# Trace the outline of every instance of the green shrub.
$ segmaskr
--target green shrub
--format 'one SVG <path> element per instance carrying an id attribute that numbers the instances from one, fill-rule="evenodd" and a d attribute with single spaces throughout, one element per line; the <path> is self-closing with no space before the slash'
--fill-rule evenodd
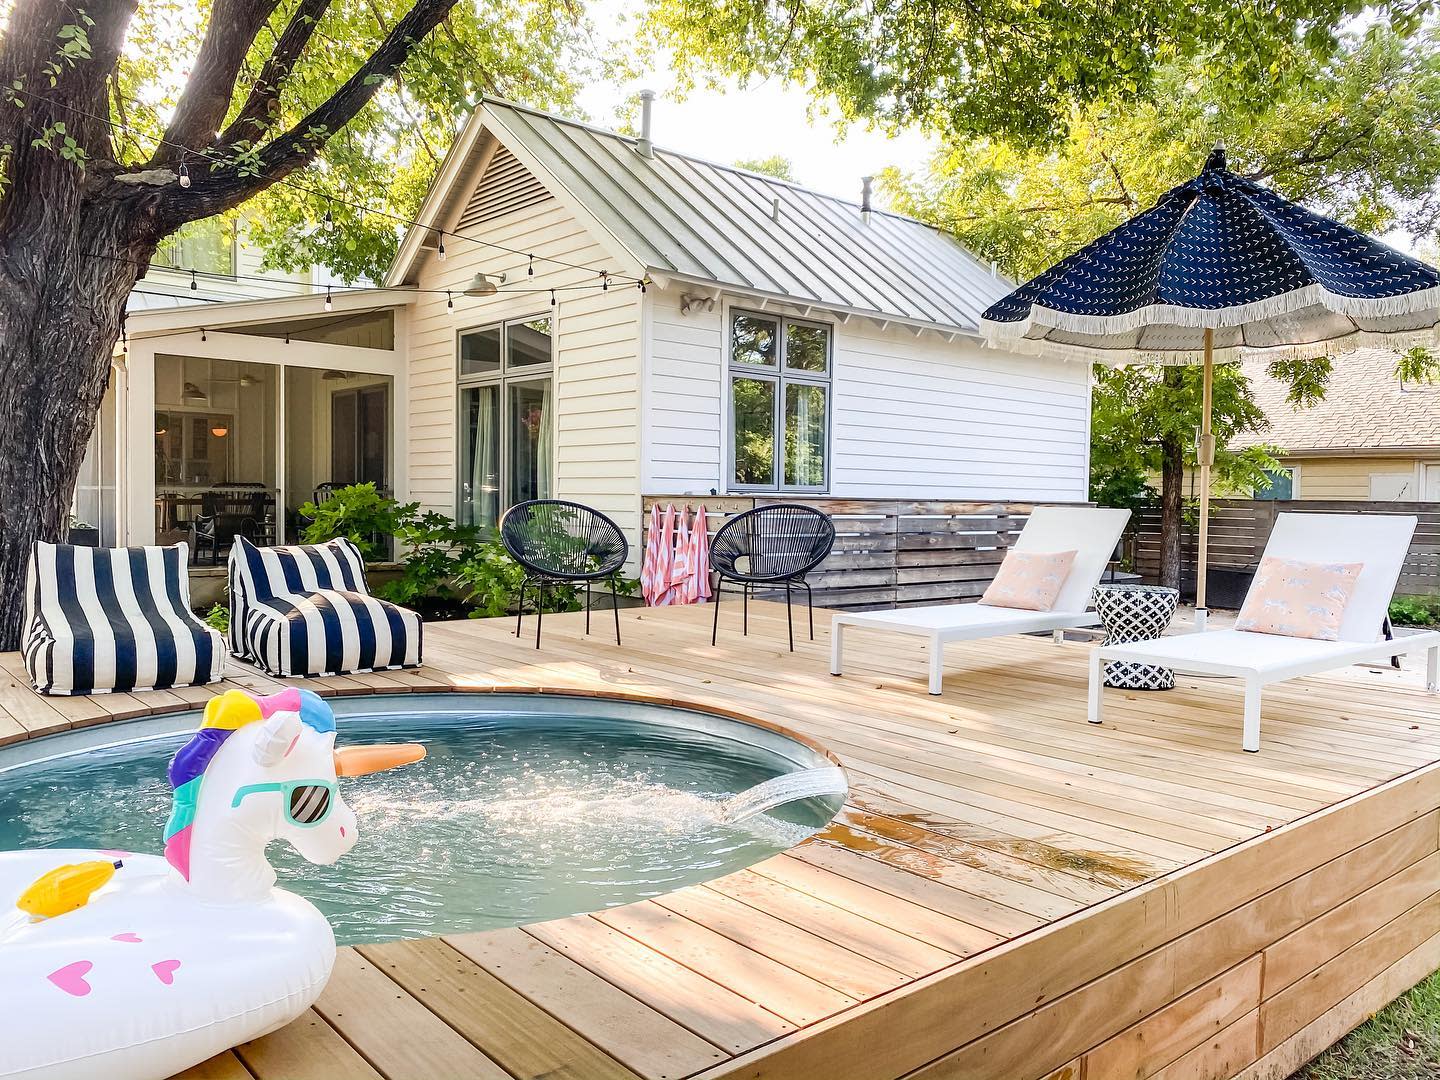
<path id="1" fill-rule="evenodd" d="M 379 493 L 373 482 L 337 488 L 329 499 L 321 503 L 307 502 L 301 506 L 299 512 L 310 521 L 301 535 L 304 543 L 321 543 L 341 536 L 356 544 L 366 561 L 375 561 L 389 555 L 387 539 L 397 536 L 402 526 L 418 515 L 419 503 L 402 504 Z"/>
<path id="2" fill-rule="evenodd" d="M 1394 625 L 1417 627 L 1427 627 L 1440 626 L 1440 595 L 1426 597 L 1397 597 L 1392 599 L 1389 608 L 1389 618 Z"/>
<path id="3" fill-rule="evenodd" d="M 203 615 L 203 621 L 212 628 L 223 634 L 228 634 L 230 623 L 230 616 L 228 607 L 220 603 L 216 603 Z"/>

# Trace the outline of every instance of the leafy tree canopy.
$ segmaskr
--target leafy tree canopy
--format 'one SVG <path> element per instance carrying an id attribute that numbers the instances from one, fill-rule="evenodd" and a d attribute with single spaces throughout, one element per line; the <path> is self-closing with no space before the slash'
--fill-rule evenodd
<path id="1" fill-rule="evenodd" d="M 967 0 L 730 0 L 709 5 L 682 0 L 651 0 L 647 21 L 648 43 L 693 80 L 721 71 L 744 79 L 777 75 L 810 87 L 817 97 L 836 99 L 845 115 L 897 127 L 917 123 L 970 138 L 998 134 L 1025 145 L 1063 136 L 1074 108 L 1105 102 L 1140 102 L 1154 95 L 1158 75 L 1176 62 L 1254 108 L 1264 106 L 1284 79 L 1297 49 L 1323 56 L 1336 46 L 1335 28 L 1363 11 L 1378 22 L 1413 30 L 1429 6 L 1421 0 L 1391 0 L 1369 7 L 1357 0 L 1275 0 L 1262 4 L 1216 0 L 1166 4 L 1145 0 L 1076 0 L 1060 4 L 1013 0 L 982 4 Z"/>
<path id="2" fill-rule="evenodd" d="M 794 182 L 796 180 L 792 160 L 780 154 L 774 154 L 764 158 L 742 159 L 735 162 L 736 167 L 782 180 Z"/>
<path id="3" fill-rule="evenodd" d="M 1073 109 L 1062 140 L 1048 148 L 1030 148 L 1000 139 L 957 139 L 938 154 L 926 175 L 906 176 L 892 169 L 881 176 L 885 191 L 900 209 L 949 229 L 972 250 L 1018 279 L 1028 278 L 1149 206 L 1166 190 L 1195 176 L 1214 143 L 1224 141 L 1231 169 L 1371 234 L 1399 228 L 1424 237 L 1440 225 L 1440 139 L 1440 48 L 1431 29 L 1408 37 L 1380 25 L 1363 35 L 1345 37 L 1335 53 L 1296 50 L 1277 77 L 1272 98 L 1257 112 L 1244 95 L 1179 61 L 1156 71 L 1153 102 L 1098 101 Z"/>
<path id="4" fill-rule="evenodd" d="M 391 217 L 412 218 L 460 123 L 482 93 L 498 94 L 546 108 L 568 107 L 594 59 L 578 3 L 520 0 L 506 5 L 457 3 L 433 33 L 418 43 L 393 80 L 382 86 L 372 102 L 325 144 L 311 167 L 252 199 L 244 208 L 249 235 L 263 250 L 268 266 L 292 270 L 322 262 L 345 278 L 381 276 L 392 259 L 403 226 Z M 410 0 L 284 0 L 277 4 L 245 58 L 213 158 L 242 167 L 274 134 L 288 130 L 340 87 L 413 4 Z M 188 82 L 211 15 L 210 1 L 140 0 L 111 84 L 109 121 L 120 127 L 113 142 L 117 168 L 136 167 L 150 160 Z M 286 56 L 286 42 L 306 36 L 280 93 L 256 102 L 252 86 L 263 92 L 266 65 Z M 38 118 L 45 114 L 44 87 L 28 88 L 27 112 Z M 302 189 L 322 191 L 336 197 L 333 202 Z M 209 167 L 190 160 L 192 172 Z M 366 215 L 359 206 L 383 212 Z"/>

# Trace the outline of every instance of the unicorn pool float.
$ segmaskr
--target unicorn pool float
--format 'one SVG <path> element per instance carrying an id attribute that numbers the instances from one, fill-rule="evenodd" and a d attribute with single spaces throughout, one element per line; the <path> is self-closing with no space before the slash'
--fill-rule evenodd
<path id="1" fill-rule="evenodd" d="M 0 1076 L 34 1078 L 157 1078 L 170 1076 L 233 1046 L 275 1030 L 298 1016 L 315 1001 L 332 972 L 336 947 L 330 923 L 309 901 L 275 886 L 276 876 L 264 854 L 269 841 L 283 838 L 311 863 L 331 865 L 355 845 L 357 817 L 340 796 L 336 778 L 370 773 L 421 759 L 424 747 L 408 744 L 335 749 L 335 714 L 315 693 L 293 688 L 261 699 L 233 689 L 208 703 L 201 727 L 169 764 L 174 797 L 162 857 L 103 850 L 34 850 L 0 853 Z"/>

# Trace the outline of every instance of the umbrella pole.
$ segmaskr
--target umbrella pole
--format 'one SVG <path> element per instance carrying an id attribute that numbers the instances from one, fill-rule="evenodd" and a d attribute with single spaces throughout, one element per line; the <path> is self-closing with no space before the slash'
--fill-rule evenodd
<path id="1" fill-rule="evenodd" d="M 1199 525 L 1196 570 L 1196 603 L 1195 626 L 1197 631 L 1205 631 L 1208 614 L 1206 604 L 1206 583 L 1208 568 L 1208 543 L 1211 472 L 1215 455 L 1215 442 L 1212 429 L 1213 393 L 1213 330 L 1207 327 L 1204 332 L 1204 348 L 1201 433 L 1199 451 Z"/>

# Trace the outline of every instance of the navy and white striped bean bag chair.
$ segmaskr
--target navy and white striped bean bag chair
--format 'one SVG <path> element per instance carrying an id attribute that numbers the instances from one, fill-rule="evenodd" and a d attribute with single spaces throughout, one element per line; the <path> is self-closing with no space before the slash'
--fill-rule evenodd
<path id="1" fill-rule="evenodd" d="M 333 675 L 416 666 L 421 662 L 422 623 L 418 614 L 369 595 L 363 559 L 356 545 L 343 538 L 320 544 L 260 548 L 238 536 L 229 555 L 230 647 L 235 656 L 255 662 L 269 674 L 283 676 Z"/>
<path id="2" fill-rule="evenodd" d="M 23 662 L 36 690 L 43 694 L 78 695 L 199 685 L 219 681 L 224 671 L 223 636 L 197 619 L 190 610 L 187 545 L 109 549 L 38 542 L 33 548 L 28 570 L 22 648 Z"/>

